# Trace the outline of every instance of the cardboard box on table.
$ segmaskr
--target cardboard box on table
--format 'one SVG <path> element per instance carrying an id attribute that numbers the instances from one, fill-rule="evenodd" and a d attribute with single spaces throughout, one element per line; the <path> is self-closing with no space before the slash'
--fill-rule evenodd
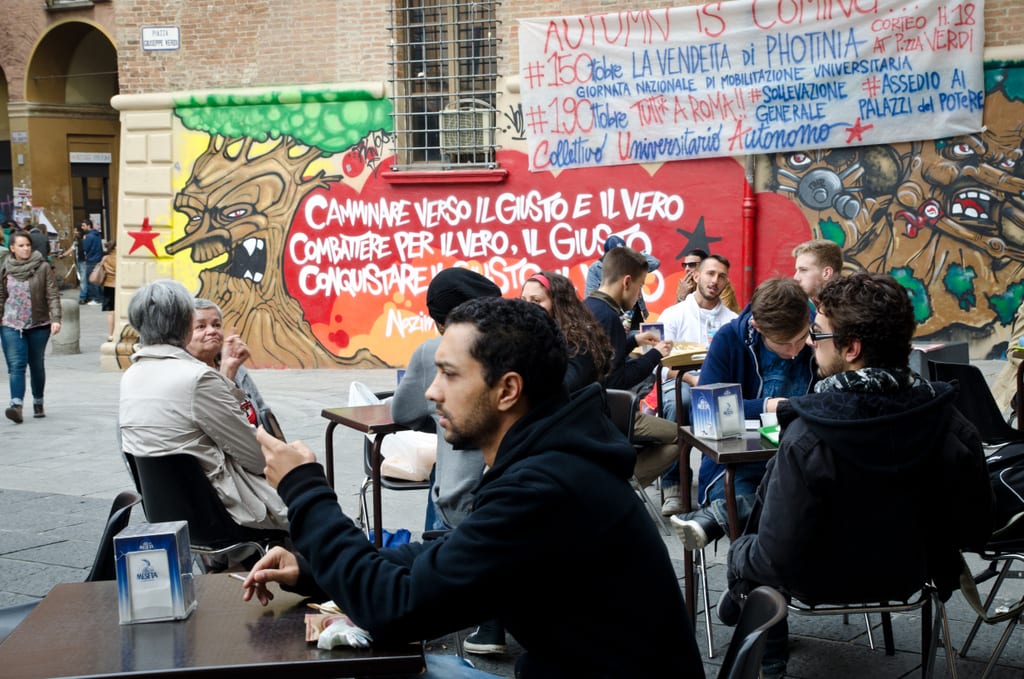
<path id="1" fill-rule="evenodd" d="M 196 606 L 188 525 L 184 520 L 160 523 L 132 525 L 125 528 L 114 539 L 115 565 L 119 602 L 119 616 L 121 624 L 182 619 L 187 618 Z"/>
<path id="2" fill-rule="evenodd" d="M 691 422 L 693 434 L 700 438 L 715 439 L 733 438 L 742 436 L 745 429 L 743 405 L 740 385 L 731 383 L 715 383 L 691 388 Z"/>

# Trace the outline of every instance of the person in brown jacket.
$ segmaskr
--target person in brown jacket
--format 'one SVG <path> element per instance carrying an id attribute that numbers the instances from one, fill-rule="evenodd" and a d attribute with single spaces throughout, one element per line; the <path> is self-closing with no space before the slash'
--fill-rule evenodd
<path id="1" fill-rule="evenodd" d="M 50 336 L 59 333 L 61 326 L 61 301 L 53 269 L 39 253 L 32 248 L 32 240 L 26 232 L 13 235 L 10 254 L 0 272 L 0 337 L 8 369 L 11 398 L 9 407 L 5 411 L 5 416 L 17 424 L 23 421 L 22 411 L 26 385 L 25 380 L 26 368 L 31 369 L 31 384 L 34 418 L 45 417 L 44 404 L 45 373 L 44 360 L 45 348 Z"/>

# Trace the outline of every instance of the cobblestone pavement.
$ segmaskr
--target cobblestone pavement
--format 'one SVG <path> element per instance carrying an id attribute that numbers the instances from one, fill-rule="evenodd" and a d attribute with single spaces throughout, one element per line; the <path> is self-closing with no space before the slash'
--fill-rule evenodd
<path id="1" fill-rule="evenodd" d="M 22 426 L 0 420 L 0 573 L 0 607 L 43 596 L 57 583 L 82 581 L 93 559 L 96 543 L 113 497 L 132 483 L 121 459 L 115 432 L 120 373 L 100 370 L 98 349 L 106 334 L 104 315 L 97 306 L 81 306 L 81 354 L 61 354 L 48 350 L 46 419 L 27 418 Z M 919 617 L 915 614 L 894 615 L 896 655 L 869 650 L 864 620 L 852 617 L 847 625 L 840 617 L 791 617 L 791 658 L 788 676 L 808 679 L 827 676 L 831 679 L 919 676 Z M 346 404 L 350 383 L 360 380 L 375 391 L 394 387 L 395 370 L 257 370 L 253 376 L 278 417 L 289 439 L 302 438 L 323 458 L 325 421 L 319 416 L 322 408 Z M 360 435 L 340 427 L 336 431 L 336 486 L 343 511 L 355 516 L 362 473 Z M 383 498 L 385 527 L 417 530 L 422 524 L 424 492 L 386 492 Z M 956 660 L 960 677 L 978 677 L 1002 629 L 983 626 L 969 657 Z M 1024 631 L 1018 630 L 1011 638 L 993 677 L 1018 679 L 1024 672 Z M 958 592 L 949 603 L 953 643 L 960 648 L 974 616 Z M 707 549 L 712 603 L 724 586 L 725 541 L 715 548 Z M 510 637 L 509 656 L 479 658 L 478 668 L 504 676 L 511 676 L 519 646 Z M 732 631 L 728 627 L 713 625 L 715 657 L 704 662 L 709 677 L 714 677 Z M 666 544 L 681 576 L 683 554 L 677 539 L 664 530 Z M 455 636 L 427 642 L 431 652 L 454 653 Z M 991 379 L 1001 367 L 1000 361 L 984 361 L 980 364 Z M 697 627 L 700 648 L 706 653 L 702 612 Z M 940 649 L 936 676 L 946 676 L 945 657 Z M 1007 582 L 1006 591 L 1020 595 L 1021 581 Z M 880 645 L 880 620 L 871 619 Z M 76 299 L 76 289 L 64 292 L 66 299 Z M 143 521 L 142 511 L 135 511 L 133 521 Z"/>

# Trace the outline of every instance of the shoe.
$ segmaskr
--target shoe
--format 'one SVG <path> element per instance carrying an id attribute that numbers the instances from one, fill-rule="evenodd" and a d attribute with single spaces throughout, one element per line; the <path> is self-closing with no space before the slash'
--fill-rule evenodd
<path id="1" fill-rule="evenodd" d="M 85 300 L 79 300 L 79 305 L 83 305 L 87 304 L 87 301 Z"/>
<path id="2" fill-rule="evenodd" d="M 92 300 L 87 302 L 87 305 L 91 306 L 95 306 L 100 305 L 100 302 L 94 301 L 96 300 Z"/>
<path id="3" fill-rule="evenodd" d="M 670 485 L 668 486 L 663 486 L 664 501 L 661 510 L 661 514 L 667 517 L 682 513 L 686 509 L 683 505 L 682 499 L 680 496 L 680 489 L 678 485 Z"/>
<path id="4" fill-rule="evenodd" d="M 784 662 L 776 661 L 774 662 L 766 662 L 762 664 L 761 671 L 761 676 L 764 679 L 784 679 L 788 663 Z"/>
<path id="5" fill-rule="evenodd" d="M 33 418 L 43 418 L 47 415 L 45 415 L 44 407 L 42 403 L 33 403 Z"/>
<path id="6" fill-rule="evenodd" d="M 710 542 L 717 540 L 724 536 L 725 532 L 713 515 L 705 508 L 701 508 L 695 511 L 674 516 L 670 519 L 679 537 L 686 549 L 693 550 L 701 549 Z"/>
<path id="7" fill-rule="evenodd" d="M 5 411 L 5 416 L 12 421 L 16 423 L 23 423 L 22 409 L 22 405 L 11 404 Z"/>
<path id="8" fill-rule="evenodd" d="M 107 342 L 113 342 L 114 338 L 113 335 L 108 335 L 107 340 Z"/>
<path id="9" fill-rule="evenodd" d="M 491 620 L 480 625 L 474 633 L 466 637 L 463 643 L 464 652 L 480 655 L 493 654 L 504 654 L 507 650 L 504 627 L 496 620 Z"/>
<path id="10" fill-rule="evenodd" d="M 716 608 L 717 616 L 721 622 L 727 626 L 733 627 L 738 623 L 742 609 L 739 603 L 733 597 L 727 588 L 720 597 Z"/>

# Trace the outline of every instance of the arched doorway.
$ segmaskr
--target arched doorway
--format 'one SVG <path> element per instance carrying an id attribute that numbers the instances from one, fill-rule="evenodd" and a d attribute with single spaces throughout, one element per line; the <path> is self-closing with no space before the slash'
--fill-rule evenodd
<path id="1" fill-rule="evenodd" d="M 33 222 L 51 224 L 50 235 L 62 247 L 69 246 L 77 223 L 87 218 L 100 226 L 105 239 L 111 239 L 116 232 L 117 173 L 119 149 L 119 115 L 108 103 L 118 92 L 117 48 L 100 26 L 80 21 L 67 21 L 53 26 L 38 40 L 29 59 L 25 82 L 25 101 L 20 110 L 12 112 L 12 128 L 23 129 L 25 166 L 14 166 L 13 183 L 20 192 L 30 191 Z M 16 157 L 20 150 L 16 143 L 13 151 Z"/>

